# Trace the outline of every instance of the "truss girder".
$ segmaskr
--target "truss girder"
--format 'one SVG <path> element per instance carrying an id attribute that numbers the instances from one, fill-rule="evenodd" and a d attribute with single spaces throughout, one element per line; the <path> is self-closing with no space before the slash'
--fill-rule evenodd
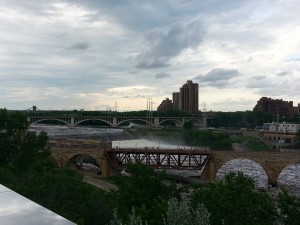
<path id="1" fill-rule="evenodd" d="M 116 149 L 107 150 L 106 153 L 107 156 L 114 165 L 118 168 L 124 168 L 127 164 L 131 163 L 142 164 L 152 167 L 156 169 L 167 169 L 190 170 L 201 170 L 205 165 L 212 155 L 211 151 L 203 150 L 188 150 L 166 149 L 121 149 L 120 148 Z"/>

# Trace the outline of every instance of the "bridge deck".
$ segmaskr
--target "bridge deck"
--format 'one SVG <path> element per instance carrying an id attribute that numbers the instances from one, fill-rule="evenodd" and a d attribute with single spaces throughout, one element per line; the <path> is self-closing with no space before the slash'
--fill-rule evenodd
<path id="1" fill-rule="evenodd" d="M 201 170 L 212 156 L 212 152 L 207 150 L 199 149 L 186 150 L 184 149 L 165 149 L 143 148 L 139 149 L 117 148 L 115 149 L 106 150 L 105 153 L 110 160 L 116 168 L 121 169 L 125 167 L 127 163 L 132 163 L 143 164 L 158 169 L 167 169 L 190 170 Z"/>

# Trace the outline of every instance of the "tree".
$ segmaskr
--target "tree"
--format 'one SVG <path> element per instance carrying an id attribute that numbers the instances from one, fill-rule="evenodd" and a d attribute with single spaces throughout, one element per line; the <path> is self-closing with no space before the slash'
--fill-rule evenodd
<path id="1" fill-rule="evenodd" d="M 28 123 L 24 114 L 16 112 L 11 113 L 0 109 L 0 179 L 2 184 L 56 213 L 74 222 L 79 225 L 93 225 L 108 224 L 112 216 L 112 205 L 106 192 L 83 182 L 82 177 L 75 171 L 65 168 L 58 168 L 50 157 L 50 152 L 47 146 L 48 139 L 47 134 L 43 132 L 39 134 L 27 131 Z"/>
<path id="2" fill-rule="evenodd" d="M 9 165 L 24 170 L 28 169 L 30 165 L 32 165 L 37 161 L 47 159 L 50 154 L 47 144 L 48 138 L 46 133 L 42 132 L 38 134 L 28 131 L 28 123 L 25 114 L 18 112 L 9 113 L 7 110 L 0 109 L 0 166 Z"/>
<path id="3" fill-rule="evenodd" d="M 280 217 L 282 221 L 285 225 L 295 225 L 299 224 L 300 218 L 300 198 L 296 197 L 296 196 L 291 194 L 287 191 L 286 190 L 282 190 L 279 194 L 278 204 L 280 211 Z"/>
<path id="4" fill-rule="evenodd" d="M 197 206 L 196 209 L 192 209 L 189 202 L 188 202 L 186 198 L 185 198 L 181 201 L 179 201 L 175 198 L 171 198 L 168 202 L 168 206 L 167 210 L 166 215 L 164 218 L 164 225 L 209 225 L 209 220 L 210 214 L 207 210 L 203 205 L 203 204 Z"/>
<path id="5" fill-rule="evenodd" d="M 209 225 L 209 219 L 210 215 L 207 210 L 203 205 L 199 205 L 195 210 L 191 208 L 190 203 L 184 198 L 181 202 L 176 198 L 172 198 L 168 200 L 168 204 L 167 209 L 164 216 L 161 212 L 160 216 L 163 220 L 163 225 Z M 131 212 L 127 223 L 123 223 L 123 220 L 118 217 L 117 211 L 114 211 L 114 215 L 111 221 L 110 225 L 144 225 L 142 224 L 148 225 L 147 221 L 143 222 L 142 218 L 136 215 L 134 207 Z"/>
<path id="6" fill-rule="evenodd" d="M 276 213 L 275 208 L 270 198 L 264 190 L 255 190 L 254 181 L 250 178 L 245 176 L 241 173 L 230 173 L 223 181 L 210 183 L 207 187 L 200 187 L 195 190 L 192 197 L 194 206 L 202 202 L 205 205 L 211 214 L 210 221 L 212 225 L 224 224 L 225 225 L 237 225 L 241 224 L 256 225 L 269 225 L 273 224 L 276 218 Z"/>
<path id="7" fill-rule="evenodd" d="M 193 122 L 191 121 L 187 121 L 189 122 L 185 122 L 183 126 L 184 129 L 192 129 L 193 127 Z"/>
<path id="8" fill-rule="evenodd" d="M 132 209 L 134 207 L 136 215 L 147 221 L 150 224 L 160 224 L 161 220 L 160 214 L 166 211 L 167 205 L 167 200 L 172 196 L 177 196 L 178 194 L 176 186 L 172 184 L 167 185 L 167 184 L 163 182 L 165 177 L 165 173 L 157 173 L 151 168 L 144 165 L 131 164 L 127 166 L 126 171 L 132 175 L 128 177 L 120 177 L 117 181 L 118 190 L 112 192 L 112 197 L 116 203 L 116 208 L 118 209 L 118 213 L 124 220 L 128 222 L 128 215 L 130 215 Z"/>

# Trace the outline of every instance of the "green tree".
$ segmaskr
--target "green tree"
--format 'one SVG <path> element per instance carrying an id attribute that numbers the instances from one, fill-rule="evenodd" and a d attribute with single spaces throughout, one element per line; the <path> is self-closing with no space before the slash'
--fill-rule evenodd
<path id="1" fill-rule="evenodd" d="M 224 181 L 210 183 L 207 187 L 201 187 L 195 190 L 192 196 L 194 206 L 202 202 L 211 214 L 210 221 L 212 225 L 217 225 L 221 224 L 228 225 L 238 225 L 242 224 L 253 225 L 269 225 L 273 224 L 276 218 L 276 213 L 275 208 L 270 198 L 265 191 L 255 189 L 254 181 L 250 178 L 245 176 L 241 173 L 231 173 L 226 176 Z"/>
<path id="2" fill-rule="evenodd" d="M 46 133 L 42 132 L 38 134 L 28 131 L 28 123 L 25 114 L 19 112 L 15 112 L 11 113 L 4 109 L 0 109 L 0 166 L 9 165 L 24 170 L 28 169 L 32 165 L 37 161 L 47 159 L 50 154 L 47 144 L 48 138 Z"/>
<path id="3" fill-rule="evenodd" d="M 190 203 L 185 198 L 181 201 L 177 200 L 177 198 L 172 198 L 168 200 L 167 209 L 165 215 L 161 212 L 159 216 L 162 218 L 164 225 L 209 225 L 209 219 L 210 215 L 206 208 L 202 205 L 199 205 L 195 210 L 191 208 Z M 117 211 L 114 211 L 114 215 L 111 221 L 110 225 L 144 225 L 142 224 L 148 225 L 147 221 L 143 222 L 142 218 L 136 215 L 134 207 L 131 212 L 127 223 L 123 223 L 123 220 L 118 216 Z"/>
<path id="4" fill-rule="evenodd" d="M 203 205 L 203 204 L 197 206 L 196 209 L 192 209 L 189 202 L 188 202 L 186 198 L 185 198 L 181 201 L 179 201 L 175 198 L 171 198 L 168 202 L 168 206 L 166 214 L 164 218 L 164 225 L 209 225 L 209 220 L 210 214 L 207 210 Z"/>
<path id="5" fill-rule="evenodd" d="M 93 225 L 108 224 L 112 216 L 112 204 L 106 192 L 83 182 L 82 176 L 72 170 L 64 168 L 58 168 L 51 158 L 49 149 L 46 147 L 48 139 L 47 134 L 43 132 L 39 134 L 27 131 L 28 124 L 24 114 L 17 112 L 10 112 L 0 109 L 0 179 L 2 184 L 39 204 L 72 221 L 79 225 Z"/>
<path id="6" fill-rule="evenodd" d="M 282 190 L 279 194 L 278 204 L 280 211 L 280 217 L 282 221 L 285 225 L 295 225 L 299 224 L 300 218 L 300 198 L 299 198 L 285 190 Z"/>
<path id="7" fill-rule="evenodd" d="M 192 129 L 193 127 L 193 122 L 191 121 L 187 121 L 189 122 L 185 122 L 183 126 L 184 129 Z"/>
<path id="8" fill-rule="evenodd" d="M 165 173 L 159 173 L 155 172 L 152 168 L 142 165 L 130 164 L 132 165 L 128 165 L 126 170 L 132 175 L 128 177 L 120 177 L 117 181 L 118 190 L 112 193 L 112 197 L 117 204 L 116 207 L 118 210 L 118 214 L 126 221 L 128 221 L 128 215 L 130 215 L 132 209 L 134 207 L 136 215 L 141 217 L 144 220 L 148 221 L 149 224 L 160 224 L 161 220 L 160 215 L 166 210 L 167 206 L 167 200 L 172 196 L 177 196 L 178 194 L 176 187 L 173 183 L 168 185 L 163 182 L 165 177 Z"/>

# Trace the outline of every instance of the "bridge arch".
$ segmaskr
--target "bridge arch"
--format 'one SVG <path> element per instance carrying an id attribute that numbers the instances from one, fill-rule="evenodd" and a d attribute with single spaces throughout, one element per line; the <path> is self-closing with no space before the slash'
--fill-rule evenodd
<path id="1" fill-rule="evenodd" d="M 123 123 L 130 122 L 141 121 L 146 123 L 146 125 L 151 125 L 153 124 L 145 119 L 137 118 L 129 118 L 131 119 L 127 119 L 120 121 L 121 122 L 117 123 L 117 127 L 123 124 Z"/>
<path id="2" fill-rule="evenodd" d="M 281 172 L 278 177 L 278 186 L 283 187 L 294 188 L 298 188 L 299 190 L 300 184 L 300 162 L 299 160 L 294 163 L 287 165 Z"/>
<path id="3" fill-rule="evenodd" d="M 71 124 L 66 121 L 61 119 L 51 118 L 44 118 L 30 123 L 31 125 L 38 124 L 43 121 L 58 121 L 63 123 L 67 125 L 69 125 Z"/>
<path id="4" fill-rule="evenodd" d="M 229 161 L 228 161 L 219 168 L 216 174 L 216 179 L 219 180 L 223 179 L 228 173 L 233 172 L 243 172 L 243 174 L 247 176 L 252 178 L 254 180 L 256 187 L 267 187 L 269 179 L 269 176 L 267 170 L 261 165 L 257 162 L 256 161 L 245 158 L 236 158 Z"/>
<path id="5" fill-rule="evenodd" d="M 164 119 L 161 121 L 159 123 L 160 127 L 163 123 L 168 122 L 175 122 L 176 126 L 180 125 L 180 124 L 183 122 L 178 119 L 172 118 L 169 119 L 167 118 L 165 119 Z"/>
<path id="6" fill-rule="evenodd" d="M 84 119 L 76 122 L 75 125 L 79 125 L 79 124 L 84 122 L 87 121 L 100 121 L 105 123 L 111 127 L 113 127 L 113 124 L 107 121 L 102 119 L 98 119 L 88 118 L 89 119 Z"/>
<path id="7" fill-rule="evenodd" d="M 198 118 L 188 118 L 184 121 L 187 122 L 191 122 L 189 121 L 194 122 L 192 121 L 199 122 L 203 122 L 203 120 Z"/>
<path id="8" fill-rule="evenodd" d="M 97 172 L 97 173 L 101 171 L 101 166 L 96 157 L 90 154 L 75 154 L 68 157 L 70 158 L 66 161 L 66 165 L 73 165 L 78 169 L 88 171 Z"/>

